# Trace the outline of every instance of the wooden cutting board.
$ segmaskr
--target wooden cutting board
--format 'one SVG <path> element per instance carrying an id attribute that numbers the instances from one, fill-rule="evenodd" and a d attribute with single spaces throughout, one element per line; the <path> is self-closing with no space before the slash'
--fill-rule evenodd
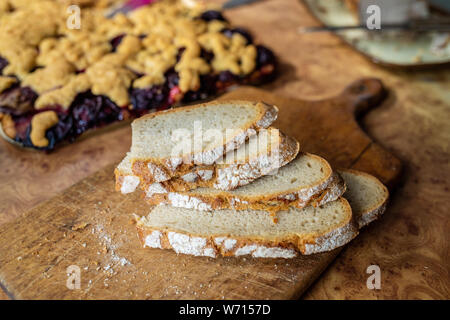
<path id="1" fill-rule="evenodd" d="M 336 256 L 341 249 L 326 253 L 286 260 L 282 259 L 222 258 L 194 257 L 156 249 L 141 249 L 131 217 L 132 213 L 143 215 L 148 213 L 149 207 L 142 201 L 139 193 L 124 196 L 114 190 L 114 165 L 110 165 L 71 187 L 52 199 L 39 205 L 17 220 L 0 226 L 0 283 L 11 298 L 20 299 L 287 299 L 298 298 Z M 337 97 L 319 101 L 304 101 L 279 97 L 259 89 L 243 87 L 224 95 L 220 99 L 242 99 L 261 100 L 280 106 L 279 119 L 274 124 L 287 134 L 295 137 L 300 141 L 302 150 L 322 155 L 335 167 L 352 168 L 366 171 L 378 177 L 389 186 L 393 186 L 401 168 L 399 160 L 384 150 L 363 133 L 355 120 L 356 115 L 378 105 L 384 99 L 385 91 L 377 79 L 363 79 L 350 85 Z M 81 280 L 79 289 L 68 289 L 66 285 L 68 277 L 66 269 L 70 266 L 79 266 Z"/>

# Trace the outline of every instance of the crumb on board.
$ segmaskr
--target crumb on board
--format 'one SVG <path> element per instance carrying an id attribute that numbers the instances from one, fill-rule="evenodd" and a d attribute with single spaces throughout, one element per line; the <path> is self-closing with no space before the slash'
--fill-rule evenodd
<path id="1" fill-rule="evenodd" d="M 79 223 L 78 223 L 72 226 L 71 230 L 74 231 L 82 230 L 88 226 L 90 224 L 86 222 L 81 222 Z"/>

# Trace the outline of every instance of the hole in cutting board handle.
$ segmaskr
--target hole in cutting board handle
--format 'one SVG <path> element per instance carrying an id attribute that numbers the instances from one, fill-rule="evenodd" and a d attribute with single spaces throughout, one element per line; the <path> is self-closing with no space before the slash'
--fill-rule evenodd
<path id="1" fill-rule="evenodd" d="M 384 100 L 387 95 L 387 92 L 382 83 L 381 80 L 374 78 L 364 78 L 354 82 L 347 87 L 343 92 L 341 96 L 347 104 L 351 111 L 357 115 L 359 115 L 376 106 L 380 104 Z"/>

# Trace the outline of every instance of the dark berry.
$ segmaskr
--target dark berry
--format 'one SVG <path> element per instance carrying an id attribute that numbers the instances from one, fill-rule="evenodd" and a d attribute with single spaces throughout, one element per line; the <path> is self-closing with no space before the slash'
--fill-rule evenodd
<path id="1" fill-rule="evenodd" d="M 173 69 L 175 68 L 172 68 L 167 71 L 166 71 L 164 75 L 166 79 L 165 86 L 166 86 L 170 89 L 174 87 L 177 87 L 179 83 L 179 77 L 178 73 Z"/>
<path id="2" fill-rule="evenodd" d="M 35 147 L 31 141 L 30 135 L 31 131 L 31 121 L 27 124 L 29 125 L 25 127 L 25 131 L 23 135 L 23 137 L 19 138 L 19 135 L 16 136 L 16 141 L 17 141 L 23 145 L 24 147 L 35 148 L 37 149 L 37 147 Z"/>
<path id="3" fill-rule="evenodd" d="M 13 86 L 0 94 L 0 112 L 11 114 L 17 116 L 22 115 L 33 110 L 34 103 L 38 96 L 30 87 Z"/>
<path id="4" fill-rule="evenodd" d="M 70 106 L 70 113 L 73 119 L 73 128 L 72 135 L 78 136 L 88 129 L 108 124 L 118 120 L 122 120 L 122 116 L 121 109 L 106 96 L 94 95 L 89 91 L 78 95 Z"/>
<path id="5" fill-rule="evenodd" d="M 200 17 L 201 19 L 208 22 L 214 20 L 227 21 L 224 17 L 220 11 L 210 10 L 202 13 Z"/>
<path id="6" fill-rule="evenodd" d="M 180 60 L 182 56 L 182 55 L 186 48 L 185 47 L 181 47 L 181 49 L 180 47 L 177 53 L 176 60 L 177 64 Z"/>
<path id="7" fill-rule="evenodd" d="M 4 68 L 8 65 L 8 61 L 2 57 L 0 55 L 0 74 L 2 74 Z"/>
<path id="8" fill-rule="evenodd" d="M 182 100 L 182 101 L 187 102 L 193 102 L 199 100 L 203 100 L 207 98 L 216 94 L 217 92 L 216 81 L 217 83 L 217 76 L 215 75 L 208 74 L 200 76 L 200 81 L 201 85 L 199 90 L 195 91 L 190 91 L 186 92 Z"/>
<path id="9" fill-rule="evenodd" d="M 261 45 L 256 45 L 257 51 L 257 68 L 270 64 L 275 65 L 276 61 L 276 60 L 275 56 L 271 50 Z"/>
<path id="10" fill-rule="evenodd" d="M 44 147 L 38 147 L 34 146 L 32 142 L 30 137 L 30 133 L 32 129 L 31 124 L 31 120 L 34 114 L 35 114 L 49 110 L 53 110 L 53 109 L 47 108 L 26 116 L 22 116 L 20 119 L 16 119 L 16 129 L 19 130 L 15 140 L 19 142 L 24 146 L 41 150 L 49 151 L 53 150 L 58 143 L 66 139 L 67 136 L 71 133 L 72 125 L 72 119 L 70 115 L 66 113 L 59 113 L 59 110 L 54 109 L 54 111 L 58 113 L 59 122 L 54 126 L 46 131 L 46 137 L 50 143 Z"/>
<path id="11" fill-rule="evenodd" d="M 214 53 L 210 51 L 208 51 L 202 48 L 201 51 L 200 55 L 202 59 L 204 59 L 206 62 L 210 63 L 211 61 L 214 57 Z"/>
<path id="12" fill-rule="evenodd" d="M 120 44 L 123 39 L 126 35 L 127 34 L 121 34 L 111 39 L 109 42 L 112 47 L 112 52 L 116 52 L 117 48 Z M 138 36 L 140 39 L 143 39 L 147 36 L 144 34 L 142 34 Z"/>
<path id="13" fill-rule="evenodd" d="M 160 109 L 161 107 L 165 106 L 169 95 L 169 91 L 168 86 L 164 85 L 155 85 L 151 87 L 144 89 L 131 89 L 131 102 L 133 106 L 133 111 L 138 114 L 142 114 L 150 110 Z"/>
<path id="14" fill-rule="evenodd" d="M 229 71 L 223 71 L 219 73 L 218 77 L 218 81 L 225 83 L 233 83 L 239 80 L 239 77 L 231 72 Z"/>
<path id="15" fill-rule="evenodd" d="M 58 114 L 59 122 L 55 126 L 46 131 L 46 136 L 50 144 L 44 148 L 47 150 L 52 150 L 60 142 L 67 139 L 72 142 L 77 136 L 73 134 L 73 117 L 69 114 Z"/>
<path id="16" fill-rule="evenodd" d="M 110 43 L 112 47 L 112 52 L 115 52 L 120 44 L 122 40 L 125 36 L 125 34 L 121 34 L 117 36 L 110 40 Z"/>

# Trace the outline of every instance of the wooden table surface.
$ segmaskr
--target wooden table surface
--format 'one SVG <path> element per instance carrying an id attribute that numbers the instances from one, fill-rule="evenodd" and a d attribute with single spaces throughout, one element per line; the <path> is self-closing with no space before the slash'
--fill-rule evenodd
<path id="1" fill-rule="evenodd" d="M 309 299 L 450 299 L 449 278 L 450 254 L 449 245 L 450 223 L 448 206 L 450 181 L 449 151 L 450 145 L 450 70 L 441 68 L 433 71 L 403 71 L 386 69 L 374 64 L 347 46 L 338 38 L 330 34 L 297 34 L 298 27 L 318 24 L 298 0 L 265 0 L 245 7 L 229 10 L 226 15 L 235 24 L 249 28 L 258 40 L 272 48 L 281 60 L 280 75 L 276 81 L 265 87 L 280 95 L 306 99 L 318 98 L 335 95 L 349 83 L 361 77 L 379 77 L 390 91 L 389 97 L 383 105 L 364 116 L 361 123 L 368 134 L 403 161 L 404 169 L 400 184 L 392 196 L 390 205 L 385 216 L 371 225 L 343 250 L 337 259 L 311 287 L 303 297 Z M 115 143 L 92 148 L 92 139 L 85 139 L 69 149 L 73 156 L 68 162 L 66 153 L 69 148 L 62 148 L 44 160 L 33 152 L 22 151 L 0 142 L 0 224 L 18 217 L 35 205 L 52 197 L 64 189 L 108 164 L 120 160 L 129 147 L 130 130 L 126 127 L 102 135 Z M 369 290 L 366 285 L 366 267 L 377 264 L 381 271 L 381 290 Z M 13 172 L 7 168 L 12 158 L 20 169 Z M 0 299 L 6 299 L 6 295 L 0 293 Z"/>

